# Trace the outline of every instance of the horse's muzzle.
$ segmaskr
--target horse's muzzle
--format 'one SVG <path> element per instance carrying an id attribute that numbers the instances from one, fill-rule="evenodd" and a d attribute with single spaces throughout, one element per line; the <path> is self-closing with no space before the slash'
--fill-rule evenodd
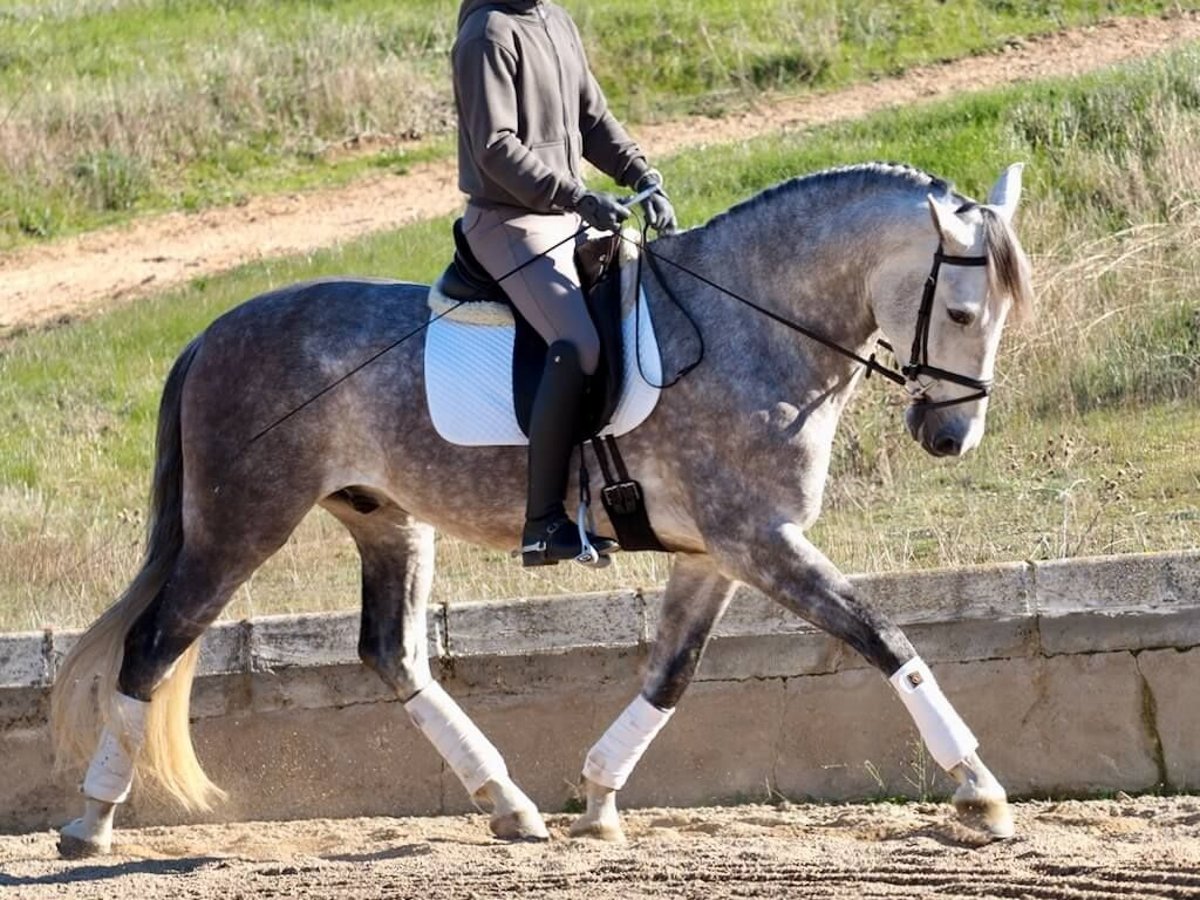
<path id="1" fill-rule="evenodd" d="M 967 443 L 972 421 L 969 417 L 958 415 L 949 416 L 941 415 L 942 410 L 929 408 L 918 402 L 910 405 L 906 411 L 905 418 L 906 427 L 913 439 L 919 442 L 926 452 L 936 457 L 961 456 L 969 447 Z"/>

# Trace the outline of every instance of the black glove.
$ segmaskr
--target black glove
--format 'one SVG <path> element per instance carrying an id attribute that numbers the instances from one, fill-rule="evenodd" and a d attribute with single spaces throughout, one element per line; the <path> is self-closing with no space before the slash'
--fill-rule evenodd
<path id="1" fill-rule="evenodd" d="M 659 190 L 641 202 L 648 224 L 656 231 L 663 234 L 675 233 L 678 229 L 676 215 L 670 200 L 662 190 L 662 175 L 656 170 L 652 169 L 639 179 L 634 190 L 639 193 L 652 186 Z"/>
<path id="2" fill-rule="evenodd" d="M 598 192 L 586 191 L 576 205 L 575 210 L 589 226 L 604 231 L 619 232 L 622 224 L 630 215 L 629 209 L 622 205 L 612 195 Z"/>

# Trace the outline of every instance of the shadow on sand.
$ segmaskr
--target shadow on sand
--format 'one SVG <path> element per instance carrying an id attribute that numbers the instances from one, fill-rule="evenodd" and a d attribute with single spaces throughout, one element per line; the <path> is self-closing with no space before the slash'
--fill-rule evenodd
<path id="1" fill-rule="evenodd" d="M 189 874 L 208 865 L 229 862 L 219 857 L 193 857 L 195 858 L 142 860 L 109 865 L 85 865 L 66 869 L 60 872 L 36 876 L 24 877 L 13 876 L 0 872 L 0 887 L 16 887 L 42 885 L 54 885 L 103 880 L 138 874 L 161 875 L 172 875 Z"/>

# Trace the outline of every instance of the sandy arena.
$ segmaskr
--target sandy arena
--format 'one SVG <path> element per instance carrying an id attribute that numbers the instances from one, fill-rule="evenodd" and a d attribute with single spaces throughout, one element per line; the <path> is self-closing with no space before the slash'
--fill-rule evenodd
<path id="1" fill-rule="evenodd" d="M 57 859 L 54 832 L 0 837 L 0 895 L 6 898 L 100 897 L 173 898 L 466 898 L 525 897 L 600 900 L 635 897 L 976 898 L 1200 898 L 1200 797 L 1119 797 L 1108 801 L 1025 802 L 1016 806 L 1017 838 L 980 847 L 953 819 L 948 804 L 814 806 L 782 804 L 684 810 L 645 809 L 626 816 L 629 843 L 619 846 L 565 838 L 571 815 L 554 815 L 547 820 L 555 838 L 548 844 L 505 844 L 490 839 L 484 816 L 407 819 L 324 820 L 140 829 L 120 832 L 115 857 L 72 863 Z"/>

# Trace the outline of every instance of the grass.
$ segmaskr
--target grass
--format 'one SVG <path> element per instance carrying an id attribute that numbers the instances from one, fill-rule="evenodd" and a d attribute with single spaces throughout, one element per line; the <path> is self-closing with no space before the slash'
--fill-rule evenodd
<path id="1" fill-rule="evenodd" d="M 836 447 L 824 515 L 812 535 L 845 571 L 863 571 L 1195 547 L 1200 529 L 1200 329 L 1195 298 L 1200 294 L 1200 109 L 1192 86 L 1200 82 L 1200 49 L 1100 75 L 979 95 L 925 109 L 894 111 L 853 124 L 698 151 L 664 162 L 685 224 L 695 223 L 781 178 L 838 163 L 874 158 L 904 158 L 957 179 L 966 192 L 981 196 L 1005 164 L 1019 158 L 1030 162 L 1019 230 L 1033 255 L 1040 288 L 1036 319 L 1006 337 L 987 437 L 980 451 L 958 462 L 931 461 L 903 432 L 900 395 L 870 381 L 847 413 Z M 450 252 L 447 219 L 361 240 L 306 257 L 258 263 L 95 320 L 10 339 L 0 347 L 0 622 L 0 630 L 83 624 L 111 600 L 137 566 L 157 396 L 173 356 L 216 315 L 257 292 L 322 273 L 342 271 L 432 279 Z M 343 607 L 357 604 L 356 550 L 329 516 L 314 513 L 289 544 L 237 596 L 229 616 Z M 656 584 L 665 578 L 668 560 L 655 554 L 629 555 L 606 573 L 590 574 L 563 567 L 527 574 L 503 555 L 442 541 L 437 598 L 450 601 Z"/>
<path id="2" fill-rule="evenodd" d="M 0 249 L 103 225 L 153 211 L 234 203 L 251 194 L 347 181 L 374 167 L 403 168 L 422 157 L 448 155 L 453 121 L 447 58 L 454 36 L 458 0 L 46 0 L 0 0 Z M 574 0 L 565 4 L 575 13 L 600 80 L 621 117 L 635 121 L 692 112 L 714 113 L 760 98 L 764 90 L 792 92 L 873 78 L 917 64 L 993 49 L 1020 37 L 1117 15 L 1161 14 L 1178 8 L 1175 2 L 1071 0 L 962 0 L 953 4 L 932 0 L 680 0 L 610 0 L 601 6 Z"/>

